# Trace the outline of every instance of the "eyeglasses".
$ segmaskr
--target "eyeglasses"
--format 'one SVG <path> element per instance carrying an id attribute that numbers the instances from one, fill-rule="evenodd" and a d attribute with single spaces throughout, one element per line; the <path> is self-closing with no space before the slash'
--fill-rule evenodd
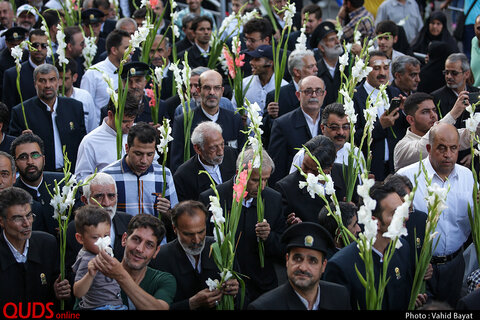
<path id="1" fill-rule="evenodd" d="M 314 92 L 317 96 L 322 96 L 325 92 L 325 90 L 321 88 L 314 89 L 308 88 L 307 89 L 301 90 L 299 91 L 309 96 L 312 96 Z"/>
<path id="2" fill-rule="evenodd" d="M 33 160 L 39 159 L 39 158 L 43 156 L 44 155 L 38 152 L 33 152 L 29 154 L 25 153 L 20 154 L 15 160 L 23 161 L 27 161 L 29 157 L 30 158 Z"/>
<path id="3" fill-rule="evenodd" d="M 41 46 L 42 49 L 46 49 L 48 45 L 47 43 L 43 43 L 33 42 L 35 43 L 31 43 L 31 46 L 36 49 L 37 49 Z"/>
<path id="4" fill-rule="evenodd" d="M 350 130 L 350 124 L 344 124 L 340 126 L 335 124 L 333 125 L 324 125 L 328 128 L 334 131 L 339 131 L 341 127 L 342 130 Z"/>
<path id="5" fill-rule="evenodd" d="M 29 212 L 27 215 L 23 216 L 19 215 L 15 215 L 15 216 L 9 218 L 10 220 L 16 224 L 22 224 L 26 219 L 28 223 L 29 222 L 33 221 L 33 220 L 36 216 L 33 212 Z"/>
<path id="6" fill-rule="evenodd" d="M 442 71 L 443 75 L 447 75 L 450 74 L 455 77 L 456 76 L 457 76 L 462 73 L 464 73 L 464 71 L 448 70 L 444 70 Z"/>
<path id="7" fill-rule="evenodd" d="M 248 42 L 253 44 L 262 40 L 263 39 L 255 39 L 247 37 L 244 37 L 243 39 L 246 44 Z"/>
<path id="8" fill-rule="evenodd" d="M 200 88 L 205 91 L 209 92 L 213 89 L 216 93 L 217 92 L 221 91 L 222 87 L 223 86 L 216 86 L 212 87 L 207 85 L 203 86 Z"/>

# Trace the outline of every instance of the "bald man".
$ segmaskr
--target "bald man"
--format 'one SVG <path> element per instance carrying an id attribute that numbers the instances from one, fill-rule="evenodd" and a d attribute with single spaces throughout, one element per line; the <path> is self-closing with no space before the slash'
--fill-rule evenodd
<path id="1" fill-rule="evenodd" d="M 219 107 L 219 103 L 224 91 L 222 75 L 214 70 L 209 70 L 204 72 L 200 75 L 199 82 L 200 100 L 201 98 L 200 108 L 193 109 L 193 115 L 192 124 L 190 130 L 190 135 L 198 124 L 205 121 L 213 121 L 219 124 L 223 130 L 222 134 L 225 144 L 238 150 L 242 149 L 243 145 L 246 140 L 245 135 L 241 130 L 243 130 L 243 125 L 241 116 L 237 113 Z M 184 124 L 184 114 L 176 117 L 173 124 L 172 135 L 174 139 L 172 142 L 171 163 L 171 170 L 175 172 L 182 163 L 189 159 L 184 159 L 184 147 L 185 143 Z M 190 157 L 196 154 L 191 144 L 190 149 Z"/>
<path id="2" fill-rule="evenodd" d="M 459 300 L 464 275 L 465 263 L 463 256 L 463 245 L 468 239 L 470 232 L 470 225 L 468 215 L 468 206 L 473 207 L 472 191 L 474 186 L 474 181 L 472 173 L 469 169 L 457 163 L 459 148 L 459 133 L 454 125 L 441 122 L 431 128 L 427 146 L 428 156 L 422 162 L 428 175 L 432 180 L 432 184 L 449 190 L 445 200 L 446 209 L 442 212 L 436 228 L 438 243 L 434 250 L 431 262 L 433 267 L 433 276 L 427 283 L 427 290 L 432 294 L 432 298 L 439 301 L 445 301 L 454 307 Z M 428 212 L 427 203 L 424 198 L 428 196 L 427 186 L 423 170 L 418 179 L 418 187 L 414 197 L 413 206 L 420 211 Z M 414 175 L 418 173 L 420 161 L 399 170 L 397 174 L 406 176 L 414 183 Z"/>

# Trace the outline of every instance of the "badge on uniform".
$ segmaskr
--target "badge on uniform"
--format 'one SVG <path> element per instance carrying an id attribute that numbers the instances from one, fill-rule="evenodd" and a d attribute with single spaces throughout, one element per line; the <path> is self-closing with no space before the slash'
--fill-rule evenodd
<path id="1" fill-rule="evenodd" d="M 43 273 L 41 273 L 40 276 L 41 284 L 43 285 L 47 285 L 46 275 Z"/>
<path id="2" fill-rule="evenodd" d="M 395 270 L 395 272 L 397 280 L 399 280 L 401 277 L 400 271 L 398 267 L 396 267 Z"/>
<path id="3" fill-rule="evenodd" d="M 72 122 L 69 123 L 70 127 L 70 130 L 74 130 L 74 123 Z"/>

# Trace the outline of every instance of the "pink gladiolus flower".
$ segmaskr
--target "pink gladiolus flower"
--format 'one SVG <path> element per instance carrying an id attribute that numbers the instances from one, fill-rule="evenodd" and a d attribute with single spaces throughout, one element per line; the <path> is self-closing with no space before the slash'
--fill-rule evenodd
<path id="1" fill-rule="evenodd" d="M 226 60 L 229 72 L 229 74 L 232 79 L 235 78 L 236 74 L 234 63 L 233 59 L 228 50 L 224 47 L 222 51 L 223 54 Z"/>
<path id="2" fill-rule="evenodd" d="M 157 5 L 158 4 L 158 0 L 149 0 L 149 3 L 151 8 L 155 8 Z"/>
<path id="3" fill-rule="evenodd" d="M 243 170 L 239 175 L 239 180 L 237 184 L 234 184 L 233 188 L 234 192 L 233 194 L 234 198 L 239 203 L 242 196 L 242 191 L 243 193 L 243 198 L 244 198 L 248 195 L 247 191 L 243 191 L 247 183 L 247 180 L 248 174 L 247 170 Z"/>
<path id="4" fill-rule="evenodd" d="M 245 60 L 245 54 L 243 54 L 239 55 L 235 60 L 235 63 L 236 67 L 243 67 L 245 63 L 244 58 Z"/>
<path id="5" fill-rule="evenodd" d="M 145 89 L 145 91 L 146 95 L 150 98 L 149 105 L 150 107 L 154 107 L 156 104 L 155 95 L 153 90 L 151 89 Z"/>

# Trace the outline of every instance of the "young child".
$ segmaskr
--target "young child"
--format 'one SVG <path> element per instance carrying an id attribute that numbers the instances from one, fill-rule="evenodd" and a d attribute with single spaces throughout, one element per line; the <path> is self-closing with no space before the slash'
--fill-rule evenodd
<path id="1" fill-rule="evenodd" d="M 73 289 L 74 296 L 79 299 L 78 308 L 81 310 L 126 310 L 127 308 L 123 303 L 120 295 L 121 289 L 117 282 L 113 279 L 107 277 L 95 269 L 92 260 L 99 252 L 98 240 L 110 236 L 111 220 L 109 214 L 106 210 L 100 207 L 92 205 L 87 205 L 78 209 L 75 214 L 76 240 L 83 246 L 77 255 L 77 259 L 72 268 L 76 274 Z"/>

